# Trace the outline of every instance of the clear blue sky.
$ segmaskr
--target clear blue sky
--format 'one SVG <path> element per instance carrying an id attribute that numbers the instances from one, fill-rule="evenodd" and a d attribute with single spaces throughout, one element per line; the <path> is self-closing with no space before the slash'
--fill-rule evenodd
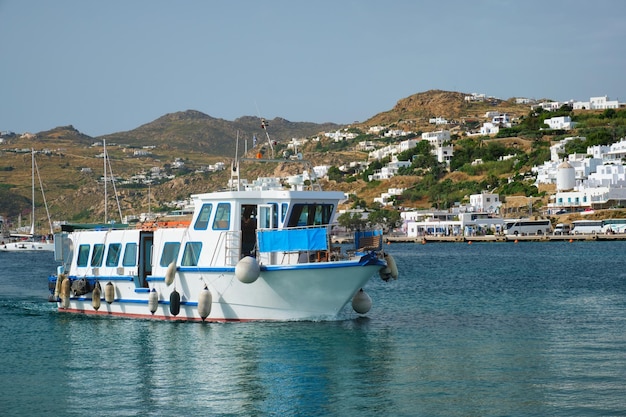
<path id="1" fill-rule="evenodd" d="M 483 93 L 505 99 L 515 97 L 587 100 L 592 96 L 604 96 L 626 102 L 626 1 L 618 0 L 431 0 L 381 1 L 355 0 L 277 1 L 139 0 L 0 0 L 0 131 L 37 132 L 71 124 L 85 134 L 95 136 L 134 129 L 165 114 L 190 109 L 228 120 L 247 115 L 298 121 L 348 123 L 365 120 L 378 113 L 392 108 L 399 99 L 431 89 Z"/>

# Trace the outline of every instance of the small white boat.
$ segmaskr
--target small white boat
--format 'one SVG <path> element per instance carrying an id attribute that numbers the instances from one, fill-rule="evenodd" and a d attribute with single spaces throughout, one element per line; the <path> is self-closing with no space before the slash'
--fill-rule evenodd
<path id="1" fill-rule="evenodd" d="M 50 228 L 50 232 L 49 236 L 35 236 L 35 174 L 39 175 L 39 173 L 35 159 L 35 152 L 33 148 L 31 151 L 32 175 L 32 200 L 31 223 L 29 233 L 11 233 L 8 238 L 3 238 L 0 242 L 0 251 L 8 252 L 39 251 L 54 251 L 55 248 L 53 239 L 53 229 L 42 184 L 41 183 L 41 178 L 39 177 L 42 195 Z"/>
<path id="2" fill-rule="evenodd" d="M 54 242 L 44 237 L 40 239 L 35 237 L 30 236 L 26 239 L 22 240 L 15 240 L 13 239 L 5 241 L 0 241 L 0 251 L 5 252 L 12 252 L 35 251 L 54 251 Z"/>
<path id="3" fill-rule="evenodd" d="M 63 263 L 56 274 L 49 278 L 50 299 L 57 303 L 60 312 L 190 321 L 313 320 L 333 320 L 350 301 L 356 313 L 365 314 L 371 306 L 371 299 L 361 290 L 374 275 L 387 280 L 398 275 L 395 261 L 382 252 L 382 230 L 362 231 L 355 238 L 355 251 L 345 251 L 331 246 L 330 233 L 339 202 L 345 198 L 342 192 L 306 189 L 301 176 L 289 181 L 289 188 L 284 188 L 274 179 L 261 179 L 249 186 L 242 185 L 238 178 L 239 166 L 233 165 L 237 180 L 231 179 L 233 190 L 193 195 L 194 214 L 187 222 L 161 220 L 133 226 L 118 224 L 86 225 L 66 225 L 63 232 L 55 236 L 58 250 L 54 254 Z"/>

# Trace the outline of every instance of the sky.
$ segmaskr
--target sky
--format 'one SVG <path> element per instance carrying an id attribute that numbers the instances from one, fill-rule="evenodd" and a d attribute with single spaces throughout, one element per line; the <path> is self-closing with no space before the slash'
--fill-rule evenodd
<path id="1" fill-rule="evenodd" d="M 484 94 L 504 99 L 519 97 L 540 99 L 588 101 L 590 97 L 603 96 L 626 102 L 626 0 L 549 0 L 318 0 L 314 1 L 268 0 L 167 0 L 0 0 L 0 131 L 35 133 L 67 124 L 92 137 L 135 129 L 164 115 L 190 109 L 230 121 L 243 116 L 281 117 L 290 121 L 349 124 L 391 109 L 402 98 L 433 89 Z"/>

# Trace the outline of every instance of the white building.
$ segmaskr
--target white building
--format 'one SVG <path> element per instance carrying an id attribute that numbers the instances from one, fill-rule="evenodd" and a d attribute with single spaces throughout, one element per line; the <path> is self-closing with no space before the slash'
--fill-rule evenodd
<path id="1" fill-rule="evenodd" d="M 428 132 L 422 133 L 422 140 L 427 140 L 431 145 L 433 147 L 432 154 L 437 157 L 438 162 L 445 163 L 449 165 L 451 160 L 453 156 L 453 147 L 450 141 L 450 132 L 447 130 L 440 130 L 442 131 Z"/>
<path id="2" fill-rule="evenodd" d="M 573 106 L 573 100 L 569 100 L 571 101 L 563 102 L 555 101 L 545 102 L 539 103 L 535 105 L 532 105 L 531 108 L 533 110 L 540 108 L 547 111 L 554 111 L 559 110 L 562 106 L 567 105 L 574 107 Z"/>
<path id="3" fill-rule="evenodd" d="M 389 188 L 387 192 L 385 193 L 381 193 L 381 197 L 377 197 L 372 201 L 380 203 L 383 206 L 392 206 L 393 204 L 393 200 L 391 199 L 393 196 L 397 196 L 401 195 L 404 190 L 404 188 Z"/>
<path id="4" fill-rule="evenodd" d="M 402 161 L 394 160 L 371 175 L 369 175 L 369 181 L 376 180 L 386 180 L 391 178 L 397 174 L 400 168 L 407 167 L 411 165 L 411 161 Z"/>
<path id="5" fill-rule="evenodd" d="M 398 153 L 400 153 L 416 147 L 416 146 L 419 141 L 418 139 L 409 139 L 399 143 L 397 146 Z"/>
<path id="6" fill-rule="evenodd" d="M 419 237 L 427 235 L 452 236 L 472 236 L 487 233 L 488 230 L 494 233 L 499 233 L 502 229 L 503 223 L 503 219 L 498 217 L 494 217 L 486 213 L 452 213 L 445 211 L 413 211 L 401 213 L 401 217 L 403 220 L 403 229 L 406 233 L 408 237 Z"/>
<path id="7" fill-rule="evenodd" d="M 559 155 L 565 153 L 565 145 L 569 142 L 576 140 L 586 141 L 586 137 L 575 136 L 577 137 L 567 137 L 560 141 L 550 146 L 551 161 L 556 162 L 560 162 L 561 158 Z"/>
<path id="8" fill-rule="evenodd" d="M 481 212 L 494 213 L 498 212 L 502 204 L 498 194 L 484 192 L 480 194 L 474 194 L 470 195 L 470 204 L 472 211 Z"/>
<path id="9" fill-rule="evenodd" d="M 559 117 L 555 117 L 548 119 L 544 119 L 544 123 L 548 125 L 550 129 L 557 130 L 557 129 L 568 130 L 574 128 L 577 123 L 576 122 L 572 122 L 570 116 L 561 116 Z"/>
<path id="10" fill-rule="evenodd" d="M 373 126 L 369 128 L 367 133 L 370 134 L 378 134 L 385 129 L 383 126 Z"/>
<path id="11" fill-rule="evenodd" d="M 375 150 L 375 142 L 371 141 L 362 141 L 358 143 L 356 147 L 357 150 L 366 151 L 371 151 Z"/>
<path id="12" fill-rule="evenodd" d="M 602 96 L 600 97 L 591 97 L 589 101 L 587 102 L 578 101 L 573 103 L 573 110 L 596 110 L 615 109 L 619 108 L 619 102 L 616 100 L 609 100 L 607 96 Z"/>
<path id="13" fill-rule="evenodd" d="M 509 115 L 505 113 L 493 112 L 488 112 L 485 114 L 491 117 L 491 122 L 484 122 L 480 130 L 480 135 L 493 135 L 498 133 L 500 128 L 504 127 L 509 128 L 512 126 L 511 119 Z"/>
<path id="14" fill-rule="evenodd" d="M 313 170 L 317 178 L 322 178 L 327 176 L 330 166 L 328 165 L 324 165 L 322 166 L 317 166 L 313 167 Z"/>
<path id="15" fill-rule="evenodd" d="M 471 93 L 471 95 L 467 96 L 464 97 L 464 101 L 471 102 L 481 102 L 485 101 L 486 97 L 487 96 L 483 93 L 481 94 L 475 93 Z"/>
<path id="16" fill-rule="evenodd" d="M 607 163 L 622 162 L 626 157 L 626 140 L 623 139 L 620 141 L 612 144 L 607 147 L 603 146 L 600 150 L 602 153 L 603 160 Z M 588 150 L 589 153 L 589 147 Z"/>
<path id="17" fill-rule="evenodd" d="M 441 117 L 437 117 L 435 118 L 430 118 L 429 121 L 430 124 L 441 125 L 446 125 L 449 123 L 447 119 Z"/>
<path id="18" fill-rule="evenodd" d="M 358 136 L 356 133 L 338 130 L 334 132 L 328 132 L 324 134 L 325 136 L 326 137 L 331 139 L 335 142 L 341 142 L 346 140 L 350 140 L 355 138 Z"/>

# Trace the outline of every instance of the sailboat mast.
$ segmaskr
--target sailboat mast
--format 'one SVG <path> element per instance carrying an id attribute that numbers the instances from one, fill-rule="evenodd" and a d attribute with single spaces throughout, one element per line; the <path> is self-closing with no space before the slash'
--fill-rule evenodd
<path id="1" fill-rule="evenodd" d="M 35 231 L 35 163 L 34 154 L 35 156 L 34 148 L 31 148 L 31 177 L 32 203 L 31 218 L 32 218 L 30 234 L 34 237 Z"/>
<path id="2" fill-rule="evenodd" d="M 108 218 L 107 213 L 107 158 L 106 145 L 106 141 L 107 140 L 103 139 L 103 153 L 104 159 L 103 157 L 104 163 L 104 223 L 107 223 Z"/>

